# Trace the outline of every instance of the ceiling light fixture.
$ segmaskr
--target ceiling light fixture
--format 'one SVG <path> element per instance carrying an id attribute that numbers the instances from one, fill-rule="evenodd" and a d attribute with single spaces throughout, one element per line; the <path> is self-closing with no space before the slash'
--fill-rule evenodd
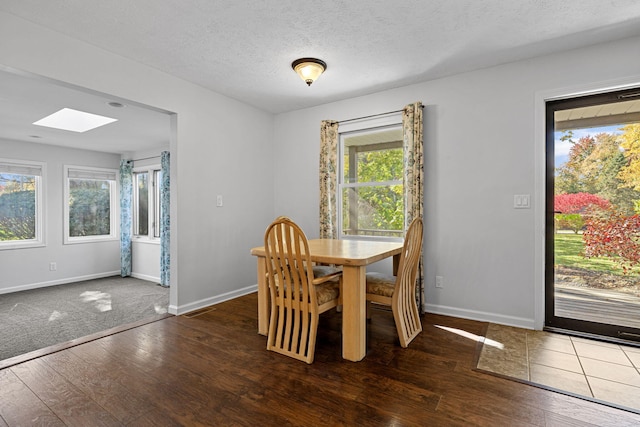
<path id="1" fill-rule="evenodd" d="M 291 65 L 294 70 L 307 84 L 309 86 L 326 70 L 327 66 L 325 62 L 321 60 L 313 58 L 302 58 L 294 61 Z"/>

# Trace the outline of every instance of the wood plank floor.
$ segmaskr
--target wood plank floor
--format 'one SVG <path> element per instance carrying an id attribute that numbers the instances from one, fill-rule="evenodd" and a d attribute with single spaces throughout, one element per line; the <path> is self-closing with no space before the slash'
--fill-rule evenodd
<path id="1" fill-rule="evenodd" d="M 619 291 L 576 287 L 556 286 L 555 301 L 555 316 L 607 324 L 618 325 L 640 329 L 640 319 L 638 315 L 640 308 L 640 297 L 633 293 L 624 293 Z"/>
<path id="2" fill-rule="evenodd" d="M 312 366 L 265 350 L 266 338 L 257 334 L 256 295 L 252 294 L 214 306 L 211 311 L 194 317 L 173 317 L 134 328 L 0 370 L 0 426 L 64 425 L 73 426 L 316 426 L 470 426 L 623 426 L 640 425 L 640 415 L 627 412 L 478 372 L 473 370 L 478 336 L 483 336 L 487 323 L 434 315 L 424 315 L 424 332 L 406 349 L 399 348 L 391 312 L 374 310 L 368 329 L 368 352 L 364 361 L 357 363 L 345 361 L 340 356 L 340 314 L 332 311 L 321 317 L 315 362 Z"/>

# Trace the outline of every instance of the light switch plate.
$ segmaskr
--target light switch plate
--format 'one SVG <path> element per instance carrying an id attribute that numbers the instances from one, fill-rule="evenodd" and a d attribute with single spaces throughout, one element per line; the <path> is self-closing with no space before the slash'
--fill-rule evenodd
<path id="1" fill-rule="evenodd" d="M 528 194 L 525 194 L 521 195 L 514 195 L 514 208 L 517 209 L 529 209 L 530 207 L 530 195 Z"/>

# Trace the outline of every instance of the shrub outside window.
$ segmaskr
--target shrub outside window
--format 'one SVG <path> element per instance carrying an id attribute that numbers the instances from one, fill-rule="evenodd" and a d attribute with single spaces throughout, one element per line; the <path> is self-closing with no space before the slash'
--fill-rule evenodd
<path id="1" fill-rule="evenodd" d="M 10 249 L 39 246 L 44 246 L 43 217 L 43 184 L 42 179 L 45 167 L 44 163 L 4 159 L 0 159 L 0 249 Z"/>
<path id="2" fill-rule="evenodd" d="M 70 166 L 65 166 L 66 183 L 65 188 L 65 243 L 79 243 L 100 240 L 117 240 L 117 198 L 116 185 L 117 171 L 109 169 L 89 168 Z"/>

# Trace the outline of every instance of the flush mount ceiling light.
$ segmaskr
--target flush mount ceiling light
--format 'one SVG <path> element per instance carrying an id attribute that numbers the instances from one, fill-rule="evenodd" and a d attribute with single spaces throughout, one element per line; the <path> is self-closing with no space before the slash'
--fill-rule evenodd
<path id="1" fill-rule="evenodd" d="M 35 125 L 70 131 L 82 133 L 95 128 L 117 121 L 117 119 L 107 117 L 72 109 L 68 108 L 64 108 L 56 112 L 33 123 Z"/>
<path id="2" fill-rule="evenodd" d="M 302 58 L 296 60 L 292 63 L 292 67 L 294 70 L 307 84 L 309 86 L 326 70 L 327 66 L 325 62 L 321 60 L 313 58 Z"/>

